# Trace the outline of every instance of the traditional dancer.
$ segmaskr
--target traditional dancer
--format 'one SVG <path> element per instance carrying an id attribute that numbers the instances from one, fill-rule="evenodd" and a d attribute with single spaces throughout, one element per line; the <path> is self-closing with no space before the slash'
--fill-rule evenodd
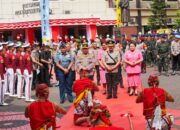
<path id="1" fill-rule="evenodd" d="M 145 116 L 146 122 L 146 130 L 170 130 L 173 123 L 173 116 L 169 114 L 166 113 L 166 104 L 165 106 L 166 101 L 169 102 L 174 102 L 174 98 L 167 92 L 162 88 L 158 88 L 159 84 L 159 81 L 157 76 L 149 76 L 148 81 L 149 87 L 151 88 L 145 88 L 140 94 L 136 100 L 136 103 L 142 103 L 143 101 L 143 115 Z"/>
<path id="2" fill-rule="evenodd" d="M 96 85 L 91 81 L 93 80 L 88 79 L 88 71 L 86 70 L 81 69 L 80 72 L 80 79 L 75 81 L 73 85 L 73 91 L 74 91 L 76 95 L 76 99 L 74 103 L 75 110 L 74 113 L 74 124 L 77 125 L 83 125 L 84 123 L 88 123 L 89 126 L 90 124 L 89 116 L 92 106 L 93 106 L 93 102 L 92 98 L 94 94 L 94 92 L 99 90 Z"/>
<path id="3" fill-rule="evenodd" d="M 34 102 L 27 106 L 25 112 L 25 116 L 26 118 L 30 118 L 30 125 L 32 130 L 45 130 L 49 129 L 54 130 L 57 128 L 56 123 L 56 113 L 66 114 L 66 111 L 64 109 L 53 103 L 48 100 L 49 94 L 49 89 L 47 85 L 45 84 L 38 84 L 36 88 L 36 96 L 38 99 L 38 100 Z"/>

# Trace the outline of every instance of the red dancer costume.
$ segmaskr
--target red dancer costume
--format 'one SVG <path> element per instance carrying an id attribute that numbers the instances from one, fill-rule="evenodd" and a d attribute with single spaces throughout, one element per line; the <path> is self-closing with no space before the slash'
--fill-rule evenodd
<path id="1" fill-rule="evenodd" d="M 158 77 L 156 76 L 149 76 L 148 83 L 151 88 L 145 88 L 143 92 L 141 92 L 136 101 L 138 103 L 144 102 L 143 103 L 143 115 L 145 116 L 147 123 L 146 130 L 154 130 L 158 129 L 169 130 L 171 129 L 172 121 L 173 123 L 173 118 L 172 116 L 167 114 L 166 109 L 165 101 L 166 103 L 166 101 L 170 102 L 174 102 L 174 100 L 172 96 L 167 92 L 163 89 L 162 88 L 158 88 L 159 82 Z M 159 117 L 157 116 L 160 115 Z"/>
<path id="2" fill-rule="evenodd" d="M 93 105 L 92 100 L 92 96 L 94 92 L 94 91 L 98 91 L 98 89 L 95 84 L 91 80 L 87 78 L 88 76 L 87 71 L 85 70 L 80 70 L 81 79 L 75 81 L 73 85 L 73 90 L 76 94 L 76 99 L 74 103 L 75 110 L 74 113 L 74 124 L 77 125 L 83 125 L 83 123 L 88 123 L 89 126 L 90 124 L 89 119 L 89 115 L 92 107 Z"/>
<path id="3" fill-rule="evenodd" d="M 47 130 L 48 128 L 52 128 L 52 130 L 55 130 L 57 128 L 56 125 L 56 113 L 60 113 L 65 114 L 66 112 L 66 111 L 55 104 L 49 101 L 48 102 L 49 91 L 48 86 L 45 84 L 39 84 L 36 89 L 36 95 L 38 98 L 38 100 L 34 102 L 27 106 L 25 112 L 25 116 L 26 118 L 30 118 L 30 125 L 32 130 Z"/>

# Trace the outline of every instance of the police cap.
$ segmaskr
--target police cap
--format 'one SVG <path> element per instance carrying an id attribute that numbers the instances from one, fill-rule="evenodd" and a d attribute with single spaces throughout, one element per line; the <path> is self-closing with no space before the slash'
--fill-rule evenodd
<path id="1" fill-rule="evenodd" d="M 88 43 L 84 42 L 83 44 L 82 42 L 82 49 L 87 49 L 88 47 Z"/>

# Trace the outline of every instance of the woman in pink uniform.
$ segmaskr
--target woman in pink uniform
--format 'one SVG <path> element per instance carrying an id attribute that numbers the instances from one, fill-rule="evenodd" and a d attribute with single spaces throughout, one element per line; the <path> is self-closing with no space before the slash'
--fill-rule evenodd
<path id="1" fill-rule="evenodd" d="M 100 77 L 101 83 L 103 86 L 103 90 L 104 88 L 103 93 L 104 94 L 106 94 L 106 80 L 105 75 L 106 71 L 105 73 L 105 68 L 102 62 L 102 58 L 107 49 L 106 43 L 102 43 L 102 47 L 99 51 L 98 54 L 98 59 L 100 66 Z"/>
<path id="2" fill-rule="evenodd" d="M 130 91 L 129 96 L 131 96 L 135 93 L 136 97 L 138 95 L 137 86 L 138 88 L 141 84 L 141 76 L 140 78 L 141 70 L 141 63 L 143 60 L 142 53 L 138 50 L 136 48 L 136 44 L 132 42 L 131 42 L 129 46 L 129 50 L 125 53 L 124 60 L 126 64 L 126 68 L 127 76 L 128 84 L 130 88 Z"/>

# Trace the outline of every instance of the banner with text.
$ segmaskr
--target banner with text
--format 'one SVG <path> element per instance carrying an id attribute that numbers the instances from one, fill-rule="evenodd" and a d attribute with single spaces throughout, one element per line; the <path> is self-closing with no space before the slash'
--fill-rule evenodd
<path id="1" fill-rule="evenodd" d="M 42 41 L 44 44 L 48 44 L 50 41 L 52 36 L 51 35 L 51 28 L 49 22 L 49 0 L 40 0 L 40 4 L 41 18 L 41 23 L 42 37 Z"/>

